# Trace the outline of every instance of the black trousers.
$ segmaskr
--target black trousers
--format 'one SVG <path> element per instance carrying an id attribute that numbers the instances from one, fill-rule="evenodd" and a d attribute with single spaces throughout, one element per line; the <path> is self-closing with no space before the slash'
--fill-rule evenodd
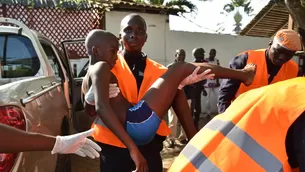
<path id="1" fill-rule="evenodd" d="M 135 165 L 130 156 L 128 149 L 124 148 L 120 148 L 100 143 L 99 145 L 100 145 L 102 149 L 100 159 L 100 171 L 103 172 L 130 172 L 134 170 L 135 170 Z M 163 141 L 164 141 L 166 137 L 164 137 L 156 135 L 154 139 L 148 144 L 147 145 L 139 146 L 140 151 L 146 160 L 148 164 L 149 172 L 162 172 L 163 170 L 162 161 L 160 153 L 162 151 L 163 147 Z"/>
<path id="2" fill-rule="evenodd" d="M 194 123 L 197 129 L 198 129 L 198 127 L 201 111 L 201 92 L 196 91 L 192 96 L 191 101 L 191 108 L 194 121 Z"/>
<path id="3" fill-rule="evenodd" d="M 290 127 L 288 130 L 286 138 L 286 150 L 288 157 L 288 161 L 291 167 L 294 168 L 299 168 L 299 172 L 305 172 L 305 114 L 303 111 L 303 114 L 299 116 L 296 120 Z"/>

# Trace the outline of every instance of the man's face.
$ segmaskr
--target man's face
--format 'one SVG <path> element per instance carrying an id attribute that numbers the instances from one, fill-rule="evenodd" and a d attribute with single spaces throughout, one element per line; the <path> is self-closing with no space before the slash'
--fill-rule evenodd
<path id="1" fill-rule="evenodd" d="M 110 67 L 112 68 L 116 63 L 117 57 L 117 53 L 119 48 L 119 44 L 117 40 L 118 39 L 112 38 L 114 39 L 109 39 L 108 41 L 104 41 L 108 43 L 103 43 L 97 46 L 96 47 L 96 51 L 95 49 L 96 55 L 99 59 L 99 60 L 104 61 L 109 64 Z"/>
<path id="2" fill-rule="evenodd" d="M 215 50 L 211 50 L 209 54 L 209 55 L 211 58 L 215 58 L 216 54 L 216 51 Z"/>
<path id="3" fill-rule="evenodd" d="M 176 61 L 185 61 L 185 51 L 183 50 L 177 50 L 176 53 L 175 57 L 176 55 Z"/>
<path id="4" fill-rule="evenodd" d="M 270 47 L 269 52 L 269 57 L 272 63 L 277 66 L 280 66 L 284 64 L 290 60 L 293 56 L 295 53 L 294 51 L 290 51 L 284 48 L 277 43 L 275 42 L 273 42 Z"/>
<path id="5" fill-rule="evenodd" d="M 197 50 L 194 54 L 195 59 L 200 60 L 204 60 L 205 56 L 205 51 L 202 49 L 198 49 L 200 50 Z"/>
<path id="6" fill-rule="evenodd" d="M 123 22 L 121 26 L 121 30 L 120 35 L 122 39 L 123 44 L 125 49 L 130 52 L 135 52 L 142 51 L 142 47 L 143 47 L 145 43 L 147 38 L 146 29 L 146 25 L 142 18 L 135 16 L 133 16 Z"/>

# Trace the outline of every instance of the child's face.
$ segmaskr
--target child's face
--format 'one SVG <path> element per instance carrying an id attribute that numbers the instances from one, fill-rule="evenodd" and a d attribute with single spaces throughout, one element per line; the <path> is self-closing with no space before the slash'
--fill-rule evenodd
<path id="1" fill-rule="evenodd" d="M 112 69 L 115 64 L 116 64 L 117 57 L 117 53 L 119 49 L 119 44 L 117 39 L 112 39 L 107 42 L 107 43 L 99 45 L 97 48 L 99 60 L 104 61 L 109 64 Z"/>

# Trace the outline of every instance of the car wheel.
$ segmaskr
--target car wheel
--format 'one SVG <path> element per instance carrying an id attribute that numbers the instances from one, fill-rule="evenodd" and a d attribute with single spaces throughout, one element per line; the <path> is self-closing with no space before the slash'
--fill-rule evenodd
<path id="1" fill-rule="evenodd" d="M 71 159 L 69 154 L 58 154 L 57 157 L 56 168 L 55 172 L 69 172 L 73 171 L 71 169 Z M 67 119 L 64 119 L 61 130 L 61 135 L 69 135 L 70 131 L 69 133 L 69 123 Z"/>

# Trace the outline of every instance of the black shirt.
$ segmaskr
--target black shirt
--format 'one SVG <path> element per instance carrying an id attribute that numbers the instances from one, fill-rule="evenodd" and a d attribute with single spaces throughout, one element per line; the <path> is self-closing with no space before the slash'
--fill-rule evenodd
<path id="1" fill-rule="evenodd" d="M 291 167 L 295 168 L 299 167 L 299 171 L 301 172 L 305 172 L 305 126 L 305 112 L 303 112 L 290 127 L 288 130 L 286 138 L 286 152 L 288 157 L 288 161 Z"/>
<path id="2" fill-rule="evenodd" d="M 146 66 L 146 61 L 147 55 L 146 55 L 143 53 L 132 53 L 132 54 L 125 51 L 123 51 L 123 53 L 125 60 L 127 63 L 135 78 L 137 83 L 137 90 L 139 91 L 144 77 L 144 73 Z"/>
<path id="3" fill-rule="evenodd" d="M 223 79 L 219 90 L 218 103 L 218 111 L 219 113 L 223 113 L 228 107 L 231 103 L 231 102 L 234 98 L 236 93 L 240 87 L 241 81 L 232 79 Z M 247 53 L 237 56 L 231 60 L 229 64 L 230 68 L 235 69 L 243 69 L 247 64 L 248 57 L 248 53 Z M 268 57 L 268 50 L 266 50 L 265 56 L 268 74 L 268 83 L 271 83 L 273 79 L 277 74 L 281 67 L 282 66 L 278 66 L 274 65 Z"/>

